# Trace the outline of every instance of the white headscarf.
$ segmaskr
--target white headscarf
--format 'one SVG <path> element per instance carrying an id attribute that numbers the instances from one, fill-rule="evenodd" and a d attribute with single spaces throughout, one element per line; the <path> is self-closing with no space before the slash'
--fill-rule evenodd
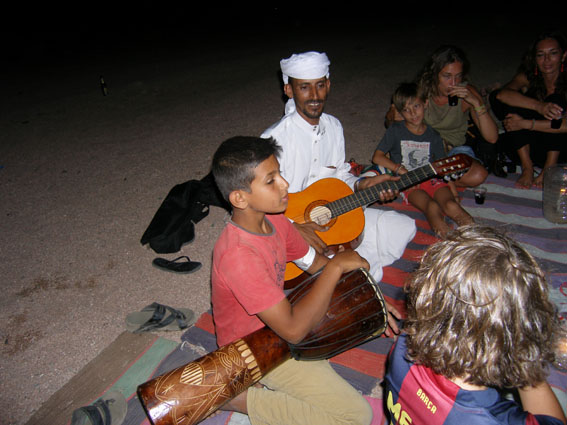
<path id="1" fill-rule="evenodd" d="M 299 54 L 293 54 L 290 58 L 280 60 L 280 65 L 284 84 L 288 84 L 290 78 L 288 77 L 300 79 L 315 79 L 323 77 L 329 77 L 329 68 L 330 62 L 326 54 L 312 51 Z M 285 107 L 285 114 L 287 115 L 295 111 L 295 104 L 293 99 L 289 99 Z"/>
<path id="2" fill-rule="evenodd" d="M 329 77 L 329 68 L 330 62 L 326 54 L 313 51 L 299 54 L 293 54 L 290 58 L 280 60 L 280 65 L 284 84 L 288 84 L 288 78 L 290 77 L 300 79 L 315 79 L 323 77 Z"/>

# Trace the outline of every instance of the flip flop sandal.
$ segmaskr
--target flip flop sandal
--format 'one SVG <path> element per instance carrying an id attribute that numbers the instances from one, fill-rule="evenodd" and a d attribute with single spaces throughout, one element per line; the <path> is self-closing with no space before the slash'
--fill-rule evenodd
<path id="1" fill-rule="evenodd" d="M 195 262 L 190 260 L 189 256 L 181 256 L 173 260 L 168 260 L 160 257 L 156 258 L 152 261 L 152 265 L 162 270 L 173 272 L 181 274 L 187 274 L 192 273 L 200 269 L 202 265 L 200 262 Z"/>
<path id="2" fill-rule="evenodd" d="M 122 393 L 117 391 L 111 391 L 103 396 L 92 404 L 88 406 L 80 407 L 73 412 L 71 421 L 71 425 L 119 425 L 123 423 L 128 409 L 126 400 Z"/>
<path id="3" fill-rule="evenodd" d="M 177 331 L 182 330 L 190 326 L 196 321 L 195 315 L 193 311 L 185 308 L 175 309 L 171 307 L 154 302 L 138 312 L 134 312 L 127 315 L 126 320 L 127 330 L 134 333 L 140 333 L 153 330 L 164 331 Z M 165 314 L 169 311 L 169 315 Z"/>

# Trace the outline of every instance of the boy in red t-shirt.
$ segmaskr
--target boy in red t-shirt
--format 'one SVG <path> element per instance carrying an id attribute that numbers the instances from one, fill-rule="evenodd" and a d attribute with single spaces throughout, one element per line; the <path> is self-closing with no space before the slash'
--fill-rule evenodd
<path id="1" fill-rule="evenodd" d="M 337 283 L 344 273 L 360 268 L 368 268 L 368 262 L 352 250 L 341 251 L 331 259 L 319 254 L 307 244 L 283 213 L 288 203 L 288 184 L 280 174 L 277 156 L 279 148 L 274 140 L 251 137 L 234 137 L 222 143 L 213 157 L 213 174 L 218 187 L 233 207 L 232 218 L 215 244 L 212 271 L 212 306 L 218 345 L 223 346 L 266 325 L 286 341 L 294 343 L 300 342 L 324 316 Z M 252 424 L 283 423 L 338 424 L 370 424 L 373 412 L 365 399 L 333 370 L 327 361 L 298 361 L 291 358 L 259 380 L 266 388 L 252 387 L 227 403 L 223 408 L 247 414 Z M 287 261 L 295 261 L 298 266 L 310 273 L 322 271 L 307 295 L 294 305 L 288 301 L 283 290 L 285 266 Z"/>

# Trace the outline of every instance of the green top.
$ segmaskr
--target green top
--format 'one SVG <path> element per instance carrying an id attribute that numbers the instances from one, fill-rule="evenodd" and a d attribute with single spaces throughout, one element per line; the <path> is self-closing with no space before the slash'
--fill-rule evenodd
<path id="1" fill-rule="evenodd" d="M 462 112 L 462 99 L 458 99 L 458 106 L 450 106 L 447 104 L 442 106 L 438 105 L 430 98 L 426 109 L 424 118 L 425 122 L 439 132 L 444 141 L 454 147 L 464 145 L 466 140 L 466 132 L 468 128 L 468 113 Z"/>

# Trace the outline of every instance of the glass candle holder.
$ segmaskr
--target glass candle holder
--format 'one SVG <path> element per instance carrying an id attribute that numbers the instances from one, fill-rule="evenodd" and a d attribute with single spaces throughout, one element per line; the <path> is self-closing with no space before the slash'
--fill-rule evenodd
<path id="1" fill-rule="evenodd" d="M 565 371 L 567 371 L 567 323 L 562 323 L 559 329 L 555 344 L 555 355 L 554 366 L 558 369 Z"/>
<path id="2" fill-rule="evenodd" d="M 543 212 L 544 218 L 553 223 L 567 223 L 567 164 L 558 164 L 547 169 L 544 174 L 543 197 Z"/>

